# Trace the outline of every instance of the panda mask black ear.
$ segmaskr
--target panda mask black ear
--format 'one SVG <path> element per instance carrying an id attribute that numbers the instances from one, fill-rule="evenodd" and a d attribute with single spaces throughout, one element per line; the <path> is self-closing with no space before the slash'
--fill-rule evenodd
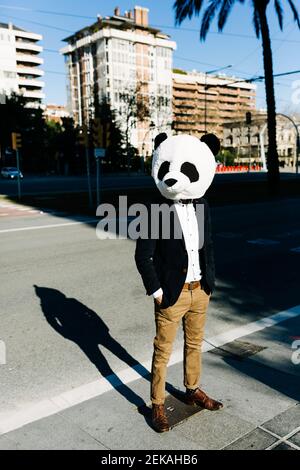
<path id="1" fill-rule="evenodd" d="M 206 144 L 210 149 L 212 152 L 214 156 L 218 155 L 220 148 L 221 147 L 219 138 L 214 134 L 213 133 L 209 133 L 202 136 L 200 140 Z"/>
<path id="2" fill-rule="evenodd" d="M 160 145 L 160 144 L 168 138 L 168 135 L 164 132 L 159 134 L 155 137 L 154 144 L 154 150 L 156 150 Z"/>

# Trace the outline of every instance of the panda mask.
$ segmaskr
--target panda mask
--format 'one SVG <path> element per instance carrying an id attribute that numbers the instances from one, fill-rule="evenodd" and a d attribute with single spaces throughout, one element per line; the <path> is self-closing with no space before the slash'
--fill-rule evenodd
<path id="1" fill-rule="evenodd" d="M 208 134 L 202 137 L 201 141 L 197 138 L 193 136 L 182 134 L 169 137 L 165 134 L 160 134 L 156 139 L 158 146 L 154 152 L 152 166 L 152 175 L 159 190 L 164 197 L 175 201 L 189 199 L 196 199 L 203 196 L 211 184 L 215 174 L 216 166 L 215 156 L 221 147 L 218 138 L 212 134 Z"/>

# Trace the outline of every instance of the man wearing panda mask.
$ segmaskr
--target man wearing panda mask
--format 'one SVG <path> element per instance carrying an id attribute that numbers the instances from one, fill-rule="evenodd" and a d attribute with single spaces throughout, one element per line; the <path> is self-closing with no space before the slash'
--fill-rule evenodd
<path id="1" fill-rule="evenodd" d="M 163 133 L 156 137 L 152 168 L 152 175 L 163 198 L 162 203 L 167 203 L 174 213 L 174 222 L 168 238 L 148 236 L 137 240 L 135 256 L 136 265 L 141 275 L 147 294 L 154 297 L 156 332 L 152 365 L 151 393 L 153 426 L 159 433 L 170 430 L 164 407 L 167 365 L 171 354 L 173 344 L 179 324 L 182 320 L 184 333 L 184 384 L 186 388 L 186 403 L 203 407 L 210 410 L 219 410 L 223 404 L 207 396 L 199 387 L 201 368 L 201 351 L 207 308 L 214 285 L 214 264 L 209 207 L 203 196 L 211 184 L 215 174 L 216 165 L 215 158 L 220 148 L 219 139 L 213 134 L 207 134 L 200 139 L 185 134 L 169 137 Z M 181 229 L 181 237 L 174 237 L 176 220 Z M 199 217 L 198 207 L 202 207 L 202 217 Z"/>

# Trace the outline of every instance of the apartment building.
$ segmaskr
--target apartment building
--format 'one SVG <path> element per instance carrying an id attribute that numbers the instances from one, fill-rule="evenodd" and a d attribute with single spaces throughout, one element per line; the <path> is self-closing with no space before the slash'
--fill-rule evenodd
<path id="1" fill-rule="evenodd" d="M 223 130 L 223 147 L 231 151 L 236 157 L 236 162 L 249 162 L 250 158 L 252 162 L 259 162 L 263 155 L 267 155 L 268 146 L 267 123 L 267 116 L 266 111 L 257 111 L 252 114 L 252 121 L 250 125 L 246 125 L 245 118 L 238 120 L 234 120 L 225 124 Z M 297 135 L 296 130 L 292 123 L 282 115 L 277 115 L 277 147 L 280 163 L 284 166 L 295 167 L 297 155 Z"/>
<path id="2" fill-rule="evenodd" d="M 65 106 L 56 104 L 48 103 L 45 107 L 44 111 L 44 115 L 47 121 L 52 121 L 61 124 L 63 119 L 69 117 L 70 115 Z"/>
<path id="3" fill-rule="evenodd" d="M 45 74 L 40 67 L 43 63 L 41 55 L 43 48 L 38 43 L 42 40 L 42 36 L 22 29 L 10 23 L 0 23 L 0 91 L 1 95 L 8 95 L 13 92 L 22 94 L 27 102 L 27 106 L 34 107 L 38 107 L 41 103 L 45 96 L 43 92 L 44 82 L 39 79 Z"/>
<path id="4" fill-rule="evenodd" d="M 200 137 L 206 132 L 212 132 L 221 137 L 223 133 L 223 127 L 225 123 L 245 114 L 246 111 L 255 109 L 256 95 L 256 85 L 247 83 L 241 79 L 223 75 L 215 76 L 195 71 L 190 72 L 176 69 L 173 74 L 173 116 L 174 120 L 173 127 L 176 133 L 189 133 Z"/>
<path id="5" fill-rule="evenodd" d="M 139 150 L 140 155 L 146 155 L 151 153 L 155 132 L 171 130 L 172 120 L 172 58 L 176 43 L 170 40 L 169 36 L 149 25 L 149 9 L 137 6 L 131 11 L 121 13 L 120 9 L 116 7 L 112 16 L 98 17 L 96 22 L 86 27 L 65 39 L 68 45 L 61 50 L 65 58 L 68 77 L 68 109 L 78 124 L 88 123 L 93 116 L 95 109 L 95 103 L 106 99 L 115 113 L 121 129 L 128 135 L 130 143 Z M 130 116 L 130 99 L 137 94 L 142 102 L 147 104 L 149 111 L 149 116 L 142 121 Z M 127 95 L 128 99 L 123 98 Z"/>

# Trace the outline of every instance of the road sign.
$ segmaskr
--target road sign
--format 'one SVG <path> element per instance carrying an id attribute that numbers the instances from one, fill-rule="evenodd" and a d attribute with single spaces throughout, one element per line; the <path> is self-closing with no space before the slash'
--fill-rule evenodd
<path id="1" fill-rule="evenodd" d="M 106 154 L 106 149 L 102 148 L 95 148 L 94 151 L 94 155 L 96 159 L 100 158 L 104 158 Z"/>

